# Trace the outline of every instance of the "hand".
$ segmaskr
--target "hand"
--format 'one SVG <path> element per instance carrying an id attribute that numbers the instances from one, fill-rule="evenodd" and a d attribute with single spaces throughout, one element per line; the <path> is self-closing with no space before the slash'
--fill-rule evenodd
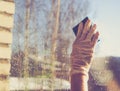
<path id="1" fill-rule="evenodd" d="M 100 32 L 95 32 L 96 28 L 96 24 L 95 24 L 92 26 L 90 21 L 89 18 L 83 27 L 83 23 L 82 22 L 79 24 L 78 31 L 76 38 L 73 44 L 73 47 L 71 55 L 71 75 L 73 74 L 80 73 L 86 75 L 88 75 L 89 67 L 90 69 L 91 60 L 94 48 L 95 45 L 98 39 L 99 33 Z"/>

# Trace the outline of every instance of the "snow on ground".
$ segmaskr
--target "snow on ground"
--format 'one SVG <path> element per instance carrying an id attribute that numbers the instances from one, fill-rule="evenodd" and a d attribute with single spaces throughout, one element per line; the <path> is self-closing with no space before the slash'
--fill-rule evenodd
<path id="1" fill-rule="evenodd" d="M 46 90 L 50 90 L 51 86 L 51 83 L 49 82 L 53 81 L 47 78 L 22 78 L 10 77 L 10 81 L 9 79 L 10 85 L 10 90 L 23 90 L 27 89 L 32 90 L 38 90 L 42 89 Z M 68 81 L 59 79 L 55 79 L 53 85 L 54 89 L 70 89 L 70 83 Z"/>

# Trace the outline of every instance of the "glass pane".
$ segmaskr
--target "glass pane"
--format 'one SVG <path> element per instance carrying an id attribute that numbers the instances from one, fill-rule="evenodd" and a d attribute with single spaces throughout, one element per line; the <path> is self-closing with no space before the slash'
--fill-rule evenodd
<path id="1" fill-rule="evenodd" d="M 99 41 L 96 46 L 92 65 L 89 73 L 90 77 L 89 82 L 89 91 L 110 91 L 110 89 L 117 89 L 113 91 L 118 91 L 117 86 L 119 87 L 119 70 L 120 65 L 119 54 L 120 50 L 119 48 L 120 44 L 119 37 L 120 9 L 119 5 L 120 1 L 116 0 L 105 0 L 107 1 L 99 0 L 92 0 L 94 1 L 88 0 L 15 0 L 16 7 L 16 11 L 14 16 L 15 20 L 14 22 L 15 24 L 13 31 L 13 38 L 12 51 L 11 66 L 10 89 L 13 90 L 37 90 L 42 91 L 46 90 L 51 91 L 55 90 L 60 91 L 70 91 L 70 79 L 69 81 L 70 75 L 70 55 L 72 48 L 72 44 L 75 39 L 75 36 L 73 32 L 72 28 L 77 24 L 84 18 L 87 16 L 91 19 L 92 23 L 97 23 L 97 29 L 100 33 Z"/>

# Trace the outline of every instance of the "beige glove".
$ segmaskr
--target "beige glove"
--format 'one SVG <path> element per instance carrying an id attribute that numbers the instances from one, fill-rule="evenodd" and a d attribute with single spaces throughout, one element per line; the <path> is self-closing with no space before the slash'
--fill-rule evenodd
<path id="1" fill-rule="evenodd" d="M 94 47 L 98 38 L 99 34 L 98 32 L 94 33 L 96 28 L 96 27 L 95 23 L 92 27 L 91 24 L 91 23 L 89 19 L 88 19 L 85 25 L 84 24 L 84 28 L 82 23 L 79 24 L 78 32 L 75 40 L 73 44 L 73 47 L 71 55 L 71 75 L 80 73 L 87 76 L 88 78 L 88 72 L 90 67 L 92 55 L 93 53 Z"/>

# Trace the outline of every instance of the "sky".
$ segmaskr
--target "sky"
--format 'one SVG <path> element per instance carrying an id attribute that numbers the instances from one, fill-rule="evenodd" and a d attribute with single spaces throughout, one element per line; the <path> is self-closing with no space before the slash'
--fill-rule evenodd
<path id="1" fill-rule="evenodd" d="M 97 25 L 97 31 L 101 32 L 100 33 L 100 37 L 99 35 L 100 41 L 97 45 L 95 51 L 96 49 L 96 56 L 120 56 L 120 0 L 93 0 L 93 7 L 96 11 L 96 17 L 94 21 Z"/>
<path id="2" fill-rule="evenodd" d="M 120 39 L 119 41 L 120 37 L 120 20 L 119 22 L 120 18 L 120 0 L 89 0 L 92 5 L 90 6 L 92 6 L 92 10 L 96 12 L 95 14 L 95 18 L 94 18 L 91 20 L 97 24 L 97 29 L 100 33 L 100 41 L 99 44 L 98 42 L 95 50 L 96 52 L 96 56 L 120 56 Z M 22 9 L 20 8 L 19 7 L 25 5 L 21 3 L 21 5 L 16 5 L 18 6 L 20 6 L 16 8 L 18 9 Z M 17 2 L 20 0 L 14 0 Z M 85 0 L 81 0 L 83 1 Z"/>

